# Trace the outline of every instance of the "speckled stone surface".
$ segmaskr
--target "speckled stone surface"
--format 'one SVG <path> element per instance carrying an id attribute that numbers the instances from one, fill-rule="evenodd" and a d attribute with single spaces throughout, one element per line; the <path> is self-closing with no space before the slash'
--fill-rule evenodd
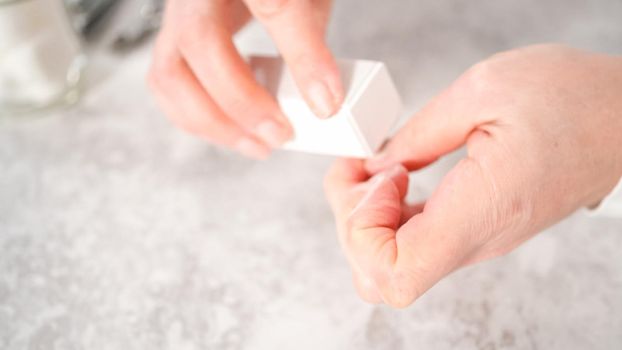
<path id="1" fill-rule="evenodd" d="M 282 151 L 264 163 L 253 162 L 214 148 L 173 128 L 156 108 L 143 83 L 149 56 L 147 48 L 126 57 L 114 57 L 95 50 L 89 91 L 76 108 L 32 119 L 3 121 L 0 127 L 0 349 L 493 349 L 622 349 L 622 218 L 591 218 L 579 212 L 533 239 L 508 256 L 460 270 L 442 281 L 405 311 L 359 302 L 352 286 L 348 267 L 338 248 L 331 215 L 322 194 L 322 176 L 332 159 Z M 378 59 L 388 62 L 411 113 L 470 65 L 496 51 L 530 43 L 553 41 L 618 54 L 622 51 L 622 2 L 617 0 L 495 1 L 347 1 L 337 1 L 329 42 L 340 56 Z M 451 157 L 412 177 L 414 196 L 426 196 L 453 161 Z M 269 50 L 264 37 L 255 26 L 238 38 L 243 48 Z"/>

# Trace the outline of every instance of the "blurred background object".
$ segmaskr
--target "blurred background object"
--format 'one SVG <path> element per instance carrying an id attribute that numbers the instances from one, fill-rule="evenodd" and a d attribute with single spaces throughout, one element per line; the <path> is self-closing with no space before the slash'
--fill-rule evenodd
<path id="1" fill-rule="evenodd" d="M 71 105 L 76 102 L 85 85 L 84 80 L 86 61 L 85 51 L 110 51 L 114 53 L 126 53 L 137 47 L 159 29 L 164 0 L 146 0 L 139 2 L 116 0 L 0 0 L 0 115 L 5 116 L 18 115 L 44 110 L 50 107 Z M 88 73 L 98 74 L 98 67 Z M 98 61 L 96 67 L 102 63 Z"/>
<path id="2" fill-rule="evenodd" d="M 140 7 L 136 18 L 124 27 L 113 42 L 113 48 L 118 51 L 125 51 L 135 47 L 142 43 L 160 28 L 161 19 L 164 7 L 164 0 L 145 0 Z"/>
<path id="3" fill-rule="evenodd" d="M 101 25 L 119 2 L 119 0 L 65 0 L 66 5 L 72 16 L 72 24 L 77 31 L 87 38 L 95 32 Z"/>
<path id="4" fill-rule="evenodd" d="M 69 104 L 76 101 L 79 94 L 79 84 L 85 64 L 85 56 L 83 55 L 79 38 L 73 30 L 68 20 L 67 13 L 62 0 L 0 0 L 0 115 L 13 114 L 34 111 L 56 105 Z"/>

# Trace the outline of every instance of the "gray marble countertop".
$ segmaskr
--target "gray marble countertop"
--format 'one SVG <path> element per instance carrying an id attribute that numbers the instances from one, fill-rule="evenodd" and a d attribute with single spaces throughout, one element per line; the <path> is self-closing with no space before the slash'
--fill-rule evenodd
<path id="1" fill-rule="evenodd" d="M 322 178 L 331 158 L 279 151 L 267 162 L 254 162 L 212 147 L 177 130 L 159 112 L 145 87 L 144 76 L 149 60 L 148 47 L 121 58 L 94 49 L 88 91 L 77 107 L 36 118 L 3 122 L 0 128 L 0 349 L 486 349 L 621 349 L 622 341 L 622 218 L 592 218 L 580 212 L 551 228 L 507 256 L 461 270 L 444 279 L 405 311 L 364 304 L 356 297 L 346 262 L 339 250 L 330 213 L 322 193 Z M 485 1 L 373 1 L 337 0 L 329 41 L 338 56 L 377 59 L 387 62 L 411 113 L 473 63 L 495 52 L 530 43 L 553 41 L 618 54 L 622 51 L 622 2 L 617 0 Z M 455 159 L 454 155 L 413 176 L 412 193 L 425 196 Z M 272 50 L 261 30 L 252 26 L 236 39 L 245 50 Z"/>

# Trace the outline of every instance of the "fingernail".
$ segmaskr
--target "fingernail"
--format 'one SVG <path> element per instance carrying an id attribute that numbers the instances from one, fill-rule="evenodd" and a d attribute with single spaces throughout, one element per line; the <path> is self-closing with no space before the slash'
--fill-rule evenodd
<path id="1" fill-rule="evenodd" d="M 369 184 L 368 193 L 372 193 L 376 191 L 381 184 L 383 182 L 388 178 L 388 174 L 386 172 L 382 172 L 375 175 L 370 179 Z"/>
<path id="2" fill-rule="evenodd" d="M 260 160 L 266 159 L 270 154 L 270 149 L 264 145 L 250 138 L 243 138 L 239 141 L 238 141 L 235 147 L 238 152 L 247 157 Z"/>
<path id="3" fill-rule="evenodd" d="M 365 165 L 366 165 L 367 170 L 369 170 L 373 172 L 375 172 L 384 168 L 390 164 L 391 162 L 390 157 L 388 152 L 383 151 L 377 154 L 371 158 L 367 160 Z"/>
<path id="4" fill-rule="evenodd" d="M 334 114 L 336 109 L 334 97 L 331 93 L 327 86 L 321 81 L 313 81 L 308 88 L 307 93 L 311 102 L 311 107 L 315 114 L 319 117 L 324 119 L 329 117 Z"/>
<path id="5" fill-rule="evenodd" d="M 352 210 L 350 215 L 352 215 L 358 211 L 362 207 L 367 204 L 376 191 L 379 189 L 387 177 L 386 173 L 382 172 L 375 175 L 368 181 L 367 186 L 367 190 L 363 196 Z"/>
<path id="6" fill-rule="evenodd" d="M 392 179 L 400 175 L 401 174 L 406 173 L 408 172 L 406 168 L 401 164 L 396 164 L 392 166 L 387 170 L 386 171 L 387 176 Z"/>
<path id="7" fill-rule="evenodd" d="M 284 127 L 276 122 L 272 120 L 266 120 L 259 124 L 255 131 L 260 138 L 269 145 L 274 148 L 280 147 L 284 143 L 290 138 L 290 134 L 288 130 Z"/>

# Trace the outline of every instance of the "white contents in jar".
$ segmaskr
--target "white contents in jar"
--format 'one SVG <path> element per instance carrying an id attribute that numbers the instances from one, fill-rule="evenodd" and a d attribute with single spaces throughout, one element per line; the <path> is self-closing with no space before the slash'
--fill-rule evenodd
<path id="1" fill-rule="evenodd" d="M 62 0 L 21 0 L 4 2 L 0 0 L 0 110 L 14 106 L 42 107 L 56 102 L 74 85 L 79 77 L 71 76 L 76 74 L 75 69 L 76 60 L 81 58 L 80 43 L 70 23 Z"/>

